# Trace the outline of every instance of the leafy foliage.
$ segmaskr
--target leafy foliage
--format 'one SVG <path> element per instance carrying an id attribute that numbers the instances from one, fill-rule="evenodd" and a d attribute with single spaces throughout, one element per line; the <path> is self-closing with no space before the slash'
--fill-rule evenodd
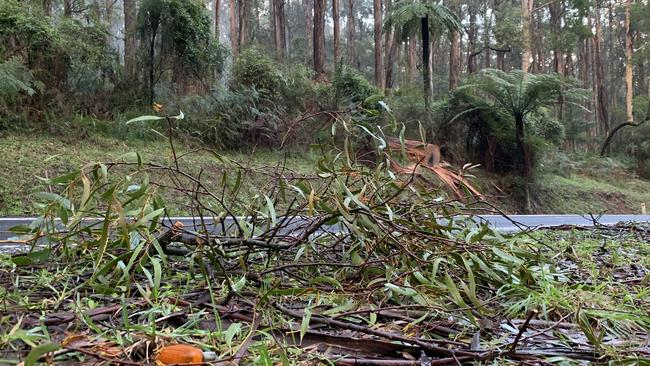
<path id="1" fill-rule="evenodd" d="M 552 74 L 529 74 L 519 70 L 515 70 L 508 73 L 493 69 L 487 69 L 481 71 L 474 81 L 460 88 L 460 91 L 469 90 L 485 100 L 485 104 L 482 108 L 488 107 L 500 115 L 503 121 L 512 121 L 514 125 L 514 140 L 516 144 L 517 170 L 522 175 L 529 175 L 532 162 L 532 153 L 526 146 L 526 132 L 532 122 L 539 135 L 544 136 L 548 139 L 558 141 L 562 139 L 563 135 L 562 127 L 558 123 L 552 124 L 546 123 L 549 116 L 547 108 L 556 103 L 560 97 L 568 104 L 575 104 L 574 100 L 586 97 L 586 91 L 575 87 L 574 82 Z"/>
<path id="2" fill-rule="evenodd" d="M 331 84 L 321 87 L 320 94 L 322 95 L 321 102 L 323 108 L 336 110 L 342 107 L 355 106 L 363 102 L 368 98 L 374 95 L 381 95 L 380 91 L 363 76 L 351 68 L 345 65 L 339 64 L 336 70 Z"/>
<path id="3" fill-rule="evenodd" d="M 406 0 L 395 3 L 393 8 L 384 23 L 384 29 L 394 29 L 398 38 L 406 41 L 410 36 L 417 35 L 420 30 L 421 24 L 421 19 L 427 17 L 429 22 L 429 30 L 432 35 L 440 34 L 449 29 L 461 29 L 460 21 L 457 15 L 445 6 L 429 0 Z"/>

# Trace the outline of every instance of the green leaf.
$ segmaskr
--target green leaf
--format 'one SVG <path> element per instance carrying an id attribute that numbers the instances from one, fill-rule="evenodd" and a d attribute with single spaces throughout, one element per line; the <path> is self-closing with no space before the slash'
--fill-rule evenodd
<path id="1" fill-rule="evenodd" d="M 62 347 L 56 343 L 48 343 L 34 347 L 26 357 L 23 362 L 25 366 L 32 366 L 36 365 L 39 359 L 45 354 L 59 350 Z"/>
<path id="2" fill-rule="evenodd" d="M 513 256 L 493 246 L 492 250 L 493 252 L 507 263 L 512 263 L 517 265 L 521 265 L 525 262 L 519 258 Z"/>
<path id="3" fill-rule="evenodd" d="M 12 262 L 19 266 L 23 266 L 37 264 L 41 264 L 47 262 L 51 254 L 51 250 L 47 249 L 40 251 L 36 251 L 28 254 L 12 257 Z"/>
<path id="4" fill-rule="evenodd" d="M 276 213 L 273 202 L 272 201 L 267 195 L 263 195 L 266 201 L 268 211 L 271 218 L 271 226 L 275 226 L 275 225 L 277 221 Z"/>
<path id="5" fill-rule="evenodd" d="M 241 323 L 232 323 L 228 328 L 227 330 L 223 332 L 225 341 L 229 349 L 232 348 L 232 342 L 235 336 L 239 334 L 240 334 L 242 327 Z"/>
<path id="6" fill-rule="evenodd" d="M 60 205 L 67 210 L 72 210 L 72 205 L 70 201 L 68 199 L 61 196 L 55 193 L 49 192 L 40 192 L 35 194 L 36 197 L 43 199 L 53 204 L 58 204 Z"/>
<path id="7" fill-rule="evenodd" d="M 154 299 L 157 303 L 158 299 L 162 275 L 162 271 L 160 263 L 156 258 L 152 257 L 151 260 L 152 265 L 154 270 L 153 287 L 153 288 Z"/>
<path id="8" fill-rule="evenodd" d="M 142 163 L 141 156 L 136 152 L 129 152 L 122 155 L 118 158 L 118 160 L 122 160 L 127 163 L 137 163 L 138 165 L 142 165 Z"/>
<path id="9" fill-rule="evenodd" d="M 312 313 L 309 307 L 304 309 L 304 314 L 301 322 L 300 331 L 300 337 L 301 343 L 305 334 L 307 333 L 309 326 Z"/>

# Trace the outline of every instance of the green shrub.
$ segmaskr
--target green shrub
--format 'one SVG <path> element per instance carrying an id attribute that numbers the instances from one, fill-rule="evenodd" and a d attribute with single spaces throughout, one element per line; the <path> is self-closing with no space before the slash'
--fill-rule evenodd
<path id="1" fill-rule="evenodd" d="M 380 91 L 363 76 L 354 70 L 342 64 L 338 64 L 333 78 L 331 84 L 320 84 L 318 91 L 321 108 L 329 110 L 336 110 L 342 107 L 348 107 L 360 104 L 371 96 L 380 94 Z"/>
<path id="2" fill-rule="evenodd" d="M 242 51 L 233 66 L 233 77 L 231 87 L 232 89 L 245 88 L 253 88 L 257 90 L 262 94 L 269 97 L 280 97 L 284 88 L 284 82 L 281 72 L 273 61 L 268 55 L 256 48 L 252 47 Z"/>

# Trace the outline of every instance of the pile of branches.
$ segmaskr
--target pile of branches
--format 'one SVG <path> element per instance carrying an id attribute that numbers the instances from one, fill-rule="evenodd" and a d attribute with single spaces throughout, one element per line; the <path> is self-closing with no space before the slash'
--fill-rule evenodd
<path id="1" fill-rule="evenodd" d="M 10 320 L 16 329 L 47 329 L 54 344 L 48 348 L 32 348 L 32 356 L 60 360 L 73 354 L 118 364 L 153 362 L 156 349 L 166 343 L 191 343 L 216 353 L 216 359 L 202 364 L 326 362 L 343 365 L 452 365 L 497 359 L 540 364 L 551 357 L 587 361 L 603 361 L 618 357 L 648 358 L 648 319 L 619 322 L 617 329 L 627 331 L 625 341 L 598 328 L 596 316 L 534 301 L 548 287 L 580 283 L 580 279 L 564 272 L 546 255 L 553 250 L 531 237 L 505 237 L 489 227 L 455 215 L 462 206 L 415 180 L 415 174 L 394 174 L 389 158 L 371 168 L 347 163 L 343 153 L 326 153 L 313 177 L 301 177 L 280 166 L 263 170 L 270 182 L 253 195 L 241 191 L 241 183 L 251 169 L 214 154 L 225 168 L 221 186 L 216 189 L 206 184 L 202 173 L 182 169 L 182 159 L 175 156 L 171 164 L 147 163 L 135 154 L 114 162 L 93 164 L 47 183 L 65 187 L 61 194 L 49 193 L 46 213 L 23 232 L 29 242 L 50 248 L 13 258 L 17 274 L 2 274 L 2 282 L 18 293 L 39 287 L 36 282 L 14 280 L 40 268 L 69 268 L 76 275 L 28 296 L 30 304 L 55 296 L 57 306 L 42 316 L 5 299 L 5 308 L 20 309 Z M 190 204 L 198 219 L 190 226 L 169 219 L 156 191 L 164 186 L 175 190 Z M 166 174 L 169 184 L 148 180 L 153 172 Z M 25 341 L 10 344 L 17 353 L 30 349 Z M 82 308 L 78 295 L 91 299 L 93 308 Z"/>

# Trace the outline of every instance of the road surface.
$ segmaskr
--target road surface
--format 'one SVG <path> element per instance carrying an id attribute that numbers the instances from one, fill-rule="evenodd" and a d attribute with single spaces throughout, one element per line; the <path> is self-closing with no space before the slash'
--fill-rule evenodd
<path id="1" fill-rule="evenodd" d="M 593 221 L 591 217 L 578 215 L 514 215 L 506 217 L 498 215 L 482 215 L 474 217 L 479 221 L 488 222 L 490 226 L 502 232 L 507 233 L 516 232 L 530 228 L 552 227 L 564 225 L 587 226 L 593 226 Z M 12 227 L 20 225 L 27 225 L 32 222 L 35 218 L 0 218 L 0 252 L 6 252 L 15 251 L 17 246 L 11 242 L 11 238 L 16 236 L 9 229 Z M 604 225 L 614 225 L 621 222 L 650 223 L 650 215 L 604 215 L 597 218 L 599 224 Z M 194 222 L 200 222 L 196 219 L 191 217 L 171 217 L 171 222 L 181 221 L 186 228 L 191 230 L 194 226 Z M 302 223 L 297 221 L 303 220 L 298 218 L 294 226 L 304 226 L 304 220 Z M 206 224 L 210 225 L 211 220 L 206 220 Z"/>

